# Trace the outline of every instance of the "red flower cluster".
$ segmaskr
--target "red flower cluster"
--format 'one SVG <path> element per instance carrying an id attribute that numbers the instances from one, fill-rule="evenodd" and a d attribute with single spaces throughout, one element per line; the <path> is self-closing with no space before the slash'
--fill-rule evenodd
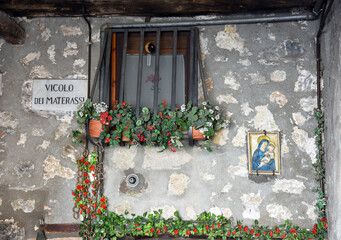
<path id="1" fill-rule="evenodd" d="M 176 152 L 176 149 L 175 149 L 171 147 L 172 142 L 170 139 L 168 142 L 168 145 L 172 152 Z M 207 225 L 207 227 L 208 227 L 208 226 Z"/>
<path id="2" fill-rule="evenodd" d="M 100 115 L 100 120 L 101 124 L 105 125 L 109 125 L 111 123 L 109 122 L 113 120 L 112 116 L 109 115 L 108 111 L 104 112 Z"/>
<path id="3" fill-rule="evenodd" d="M 142 134 L 144 133 L 141 132 L 135 135 L 139 136 L 138 137 L 140 142 L 145 141 L 145 139 L 143 135 Z"/>

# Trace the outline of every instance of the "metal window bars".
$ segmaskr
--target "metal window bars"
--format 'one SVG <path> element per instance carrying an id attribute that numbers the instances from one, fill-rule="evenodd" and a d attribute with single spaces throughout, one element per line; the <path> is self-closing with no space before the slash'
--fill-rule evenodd
<path id="1" fill-rule="evenodd" d="M 104 102 L 110 105 L 111 101 L 111 63 L 112 41 L 113 33 L 123 33 L 123 48 L 120 57 L 120 75 L 118 83 L 118 94 L 117 98 L 119 102 L 123 102 L 125 98 L 124 93 L 124 88 L 126 80 L 127 63 L 127 55 L 129 34 L 134 33 L 139 33 L 139 45 L 138 70 L 136 100 L 136 112 L 137 118 L 140 114 L 141 108 L 141 95 L 142 73 L 144 42 L 146 32 L 154 32 L 156 36 L 155 66 L 154 73 L 154 79 L 159 79 L 160 43 L 161 36 L 163 32 L 172 32 L 173 38 L 172 56 L 171 97 L 171 109 L 175 111 L 176 97 L 177 92 L 176 87 L 177 58 L 178 40 L 179 31 L 185 31 L 189 32 L 188 56 L 188 60 L 186 71 L 187 81 L 185 85 L 187 94 L 186 101 L 192 101 L 193 105 L 198 105 L 198 82 L 199 74 L 202 81 L 202 85 L 205 99 L 207 99 L 207 94 L 200 51 L 199 30 L 194 27 L 171 27 L 149 28 L 145 28 L 121 28 L 115 29 L 107 28 L 101 38 L 101 45 L 100 56 L 91 93 L 91 98 L 94 97 L 98 76 L 98 69 L 100 69 L 99 94 L 99 101 Z M 154 81 L 153 111 L 155 116 L 158 111 L 158 81 Z M 192 139 L 191 131 L 189 131 L 189 138 Z M 190 140 L 190 145 L 193 145 L 193 140 Z"/>

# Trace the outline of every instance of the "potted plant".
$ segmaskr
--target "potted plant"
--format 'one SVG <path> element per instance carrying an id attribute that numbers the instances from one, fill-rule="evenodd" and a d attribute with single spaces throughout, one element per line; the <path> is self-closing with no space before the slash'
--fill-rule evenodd
<path id="1" fill-rule="evenodd" d="M 229 120 L 227 120 L 225 115 L 222 114 L 219 106 L 214 106 L 208 101 L 203 101 L 199 107 L 193 106 L 190 100 L 187 105 L 182 105 L 177 111 L 177 116 L 183 120 L 182 125 L 181 126 L 185 127 L 192 126 L 193 136 L 193 140 L 203 140 L 207 139 L 203 145 L 209 152 L 212 149 L 208 146 L 209 138 L 214 136 L 215 132 L 222 128 L 226 128 L 229 124 Z"/>
<path id="2" fill-rule="evenodd" d="M 134 127 L 136 123 L 135 111 L 132 107 L 132 105 L 125 102 L 121 103 L 121 104 L 116 101 L 115 105 L 113 106 L 112 110 L 102 113 L 101 117 L 102 124 L 107 125 L 111 131 L 103 131 L 99 139 L 104 139 L 105 142 L 110 144 L 110 146 L 117 146 L 120 141 L 131 141 Z"/>
<path id="3" fill-rule="evenodd" d="M 72 131 L 73 135 L 73 142 L 76 143 L 83 142 L 79 139 L 84 131 L 82 130 L 86 125 L 89 120 L 89 132 L 91 137 L 96 137 L 97 139 L 100 135 L 102 130 L 102 125 L 100 119 L 101 114 L 107 111 L 108 107 L 105 103 L 101 102 L 102 103 L 92 103 L 92 99 L 87 99 L 85 102 L 80 104 L 77 113 L 78 118 L 77 123 L 79 124 L 79 128 L 78 130 L 74 130 Z"/>
<path id="4" fill-rule="evenodd" d="M 158 112 L 156 116 L 152 116 L 151 112 L 148 108 L 144 107 L 138 120 L 137 120 L 133 138 L 136 144 L 144 140 L 148 146 L 157 146 L 161 147 L 161 152 L 168 148 L 175 152 L 177 148 L 179 149 L 183 146 L 181 142 L 183 136 L 181 132 L 177 127 L 177 123 L 176 113 L 172 112 L 165 98 L 158 107 Z"/>

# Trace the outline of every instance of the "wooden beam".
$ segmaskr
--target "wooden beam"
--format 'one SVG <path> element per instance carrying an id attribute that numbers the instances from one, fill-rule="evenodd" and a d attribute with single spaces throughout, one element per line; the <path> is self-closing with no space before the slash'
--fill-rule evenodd
<path id="1" fill-rule="evenodd" d="M 208 15 L 211 14 L 251 13 L 257 11 L 263 11 L 286 10 L 293 8 L 305 7 L 309 9 L 313 7 L 316 0 L 226 0 L 137 0 L 72 0 L 1 0 L 0 8 L 13 16 L 18 17 L 67 16 L 82 16 L 82 10 L 84 5 L 88 16 L 104 16 L 113 15 L 155 17 L 182 16 Z"/>
<path id="2" fill-rule="evenodd" d="M 7 41 L 12 44 L 23 44 L 25 41 L 25 30 L 18 24 L 7 14 L 4 11 L 0 10 L 0 37 L 4 38 Z"/>
<path id="3" fill-rule="evenodd" d="M 80 230 L 80 224 L 46 224 L 45 227 L 45 233 L 78 233 Z"/>

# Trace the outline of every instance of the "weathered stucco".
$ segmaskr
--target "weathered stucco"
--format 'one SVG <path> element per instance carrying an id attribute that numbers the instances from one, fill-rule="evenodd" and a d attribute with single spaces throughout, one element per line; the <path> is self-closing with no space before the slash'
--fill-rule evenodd
<path id="1" fill-rule="evenodd" d="M 340 187 L 341 181 L 340 177 L 341 167 L 340 159 L 341 153 L 341 97 L 340 99 L 341 90 L 341 24 L 340 20 L 341 16 L 341 0 L 335 0 L 331 9 L 330 14 L 326 22 L 326 26 L 323 32 L 321 40 L 322 46 L 322 55 L 323 83 L 324 87 L 323 92 L 323 105 L 325 116 L 325 127 L 324 144 L 326 155 L 326 197 L 328 197 L 327 216 L 329 224 L 328 235 L 329 239 L 341 239 L 341 232 L 340 228 L 341 224 L 341 194 Z"/>
<path id="2" fill-rule="evenodd" d="M 107 149 L 105 155 L 105 194 L 108 198 L 110 210 L 122 213 L 126 210 L 139 214 L 161 208 L 165 217 L 170 217 L 176 209 L 184 219 L 195 219 L 195 215 L 205 211 L 221 214 L 233 220 L 244 219 L 247 224 L 258 218 L 261 224 L 270 226 L 289 218 L 296 224 L 311 228 L 316 218 L 313 207 L 316 196 L 312 191 L 316 184 L 311 164 L 316 150 L 313 139 L 313 130 L 316 124 L 312 114 L 316 104 L 316 80 L 314 54 L 316 22 L 288 23 L 215 26 L 200 27 L 200 36 L 204 62 L 204 68 L 209 97 L 219 103 L 231 121 L 230 127 L 217 133 L 213 140 L 217 144 L 212 153 L 207 152 L 196 146 L 190 148 L 186 142 L 183 150 L 175 153 L 168 151 L 159 153 L 157 148 L 139 147 Z M 2 80 L 3 87 L 0 102 L 0 199 L 1 224 L 10 229 L 9 234 L 31 238 L 36 237 L 38 218 L 44 216 L 47 223 L 67 223 L 78 222 L 71 217 L 73 205 L 71 191 L 75 186 L 76 168 L 75 161 L 83 151 L 83 145 L 73 147 L 69 133 L 76 126 L 74 113 L 53 113 L 32 111 L 32 81 L 39 78 L 62 79 L 87 79 L 87 26 L 82 18 L 36 18 L 28 21 L 18 19 L 27 32 L 27 37 L 24 45 L 16 46 L 0 42 L 0 70 L 4 73 Z M 248 131 L 264 131 L 281 131 L 282 150 L 281 174 L 264 180 L 248 174 L 247 149 L 246 135 Z M 93 75 L 99 53 L 99 27 L 106 22 L 128 22 L 132 19 L 122 18 L 90 18 L 93 28 L 92 65 Z M 144 184 L 136 191 L 125 186 L 125 177 L 130 173 L 137 173 Z M 143 22 L 141 17 L 133 20 Z"/>

